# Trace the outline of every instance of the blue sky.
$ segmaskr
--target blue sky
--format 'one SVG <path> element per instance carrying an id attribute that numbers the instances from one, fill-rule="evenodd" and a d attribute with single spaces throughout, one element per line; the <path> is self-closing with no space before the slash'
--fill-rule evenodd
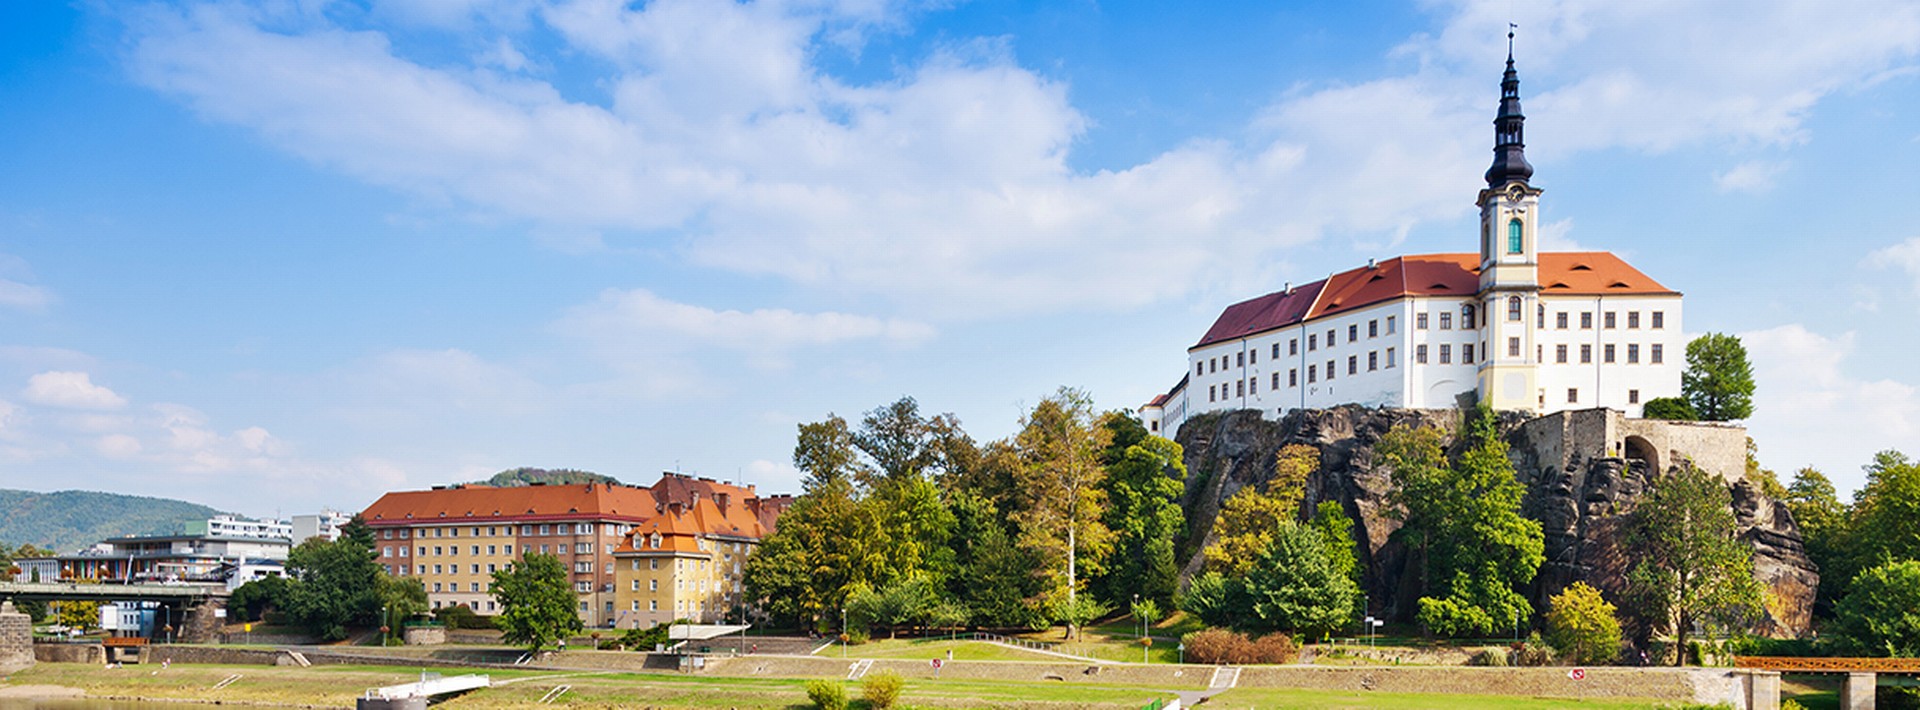
<path id="1" fill-rule="evenodd" d="M 382 491 L 472 479 L 515 465 L 586 468 L 644 484 L 671 467 L 790 491 L 793 426 L 914 395 L 928 411 L 955 413 L 979 440 L 1008 435 L 1023 409 L 1061 384 L 1087 388 L 1104 408 L 1134 407 L 1179 378 L 1188 347 L 1225 304 L 1394 254 L 1470 250 L 1509 20 L 1516 23 L 1530 147 L 1552 247 L 1612 250 L 1687 297 L 1686 330 L 1741 334 L 1759 374 L 1758 413 L 1749 423 L 1768 468 L 1819 467 L 1850 490 L 1873 451 L 1920 448 L 1920 54 L 1920 8 L 1906 2 L 902 3 L 872 0 L 766 3 L 501 0 L 0 3 L 0 488 L 90 488 L 183 497 L 258 516 L 364 506 Z"/>

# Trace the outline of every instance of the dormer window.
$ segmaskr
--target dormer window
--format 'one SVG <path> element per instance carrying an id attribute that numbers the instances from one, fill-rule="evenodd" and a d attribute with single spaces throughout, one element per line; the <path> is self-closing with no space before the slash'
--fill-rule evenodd
<path id="1" fill-rule="evenodd" d="M 1513 254 L 1518 254 L 1523 252 L 1523 227 L 1520 219 L 1515 218 L 1510 220 L 1508 227 L 1508 253 Z"/>

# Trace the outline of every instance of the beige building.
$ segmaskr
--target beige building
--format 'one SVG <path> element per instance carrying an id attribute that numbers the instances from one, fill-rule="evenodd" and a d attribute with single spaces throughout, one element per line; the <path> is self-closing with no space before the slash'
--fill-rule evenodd
<path id="1" fill-rule="evenodd" d="M 705 624 L 742 620 L 742 585 L 745 562 L 757 542 L 772 530 L 753 509 L 735 497 L 743 491 L 728 486 L 690 495 L 688 501 L 668 503 L 659 515 L 636 527 L 616 552 L 616 624 L 622 628 L 641 628 L 682 619 Z"/>

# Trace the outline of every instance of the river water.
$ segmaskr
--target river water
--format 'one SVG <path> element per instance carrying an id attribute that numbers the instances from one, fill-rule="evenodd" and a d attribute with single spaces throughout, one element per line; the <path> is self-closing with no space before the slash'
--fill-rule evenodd
<path id="1" fill-rule="evenodd" d="M 0 698 L 0 710 L 186 710 L 195 706 L 190 704 L 172 703 L 156 703 L 83 699 L 38 699 Z"/>

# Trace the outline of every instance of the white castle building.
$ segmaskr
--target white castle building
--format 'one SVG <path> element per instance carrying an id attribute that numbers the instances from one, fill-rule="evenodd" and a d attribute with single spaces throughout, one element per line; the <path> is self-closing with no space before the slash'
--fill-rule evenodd
<path id="1" fill-rule="evenodd" d="M 1354 403 L 1382 407 L 1447 408 L 1474 397 L 1496 409 L 1538 413 L 1606 407 L 1637 417 L 1648 398 L 1679 396 L 1685 343 L 1682 331 L 1682 297 L 1608 252 L 1539 252 L 1540 190 L 1529 183 L 1533 170 L 1525 158 L 1519 84 L 1510 53 L 1503 78 L 1493 162 L 1478 198 L 1481 214 L 1478 252 L 1399 256 L 1231 305 L 1188 353 L 1187 373 L 1172 390 L 1141 407 L 1140 420 L 1154 433 L 1172 438 L 1187 418 L 1210 411 L 1252 409 L 1277 417 L 1291 410 Z"/>

